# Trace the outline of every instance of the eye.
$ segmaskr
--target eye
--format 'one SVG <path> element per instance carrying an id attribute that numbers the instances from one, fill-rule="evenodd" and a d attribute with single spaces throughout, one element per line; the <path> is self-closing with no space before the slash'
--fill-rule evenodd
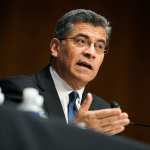
<path id="1" fill-rule="evenodd" d="M 75 39 L 75 43 L 80 46 L 85 46 L 87 43 L 87 39 L 86 39 L 83 37 L 76 37 Z"/>
<path id="2" fill-rule="evenodd" d="M 97 42 L 96 44 L 95 42 L 95 48 L 99 50 L 104 50 L 105 48 L 105 44 L 101 42 Z"/>

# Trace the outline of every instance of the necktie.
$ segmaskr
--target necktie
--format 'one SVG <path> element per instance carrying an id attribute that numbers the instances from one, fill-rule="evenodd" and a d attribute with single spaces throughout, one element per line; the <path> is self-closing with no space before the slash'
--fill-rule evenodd
<path id="1" fill-rule="evenodd" d="M 70 93 L 69 96 L 68 112 L 68 123 L 74 122 L 73 121 L 75 117 L 75 115 L 77 111 L 76 103 L 76 99 L 80 97 L 79 96 L 77 92 L 74 91 Z"/>

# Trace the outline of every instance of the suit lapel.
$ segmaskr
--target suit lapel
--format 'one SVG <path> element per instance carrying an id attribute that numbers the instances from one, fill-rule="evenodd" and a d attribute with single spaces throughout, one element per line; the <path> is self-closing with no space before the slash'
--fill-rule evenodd
<path id="1" fill-rule="evenodd" d="M 49 71 L 49 66 L 48 66 L 36 75 L 36 81 L 40 90 L 40 94 L 44 96 L 44 107 L 46 111 L 48 114 L 48 116 L 58 116 L 62 118 L 63 117 L 65 121 L 65 118 L 61 103 L 57 92 L 54 84 L 53 80 Z"/>
<path id="2" fill-rule="evenodd" d="M 100 97 L 98 97 L 92 94 L 93 100 L 92 104 L 91 105 L 89 110 L 97 110 L 101 109 L 110 108 L 110 104 L 105 101 Z M 83 103 L 83 102 L 85 99 L 87 95 L 87 91 L 85 90 L 83 94 L 81 103 Z"/>

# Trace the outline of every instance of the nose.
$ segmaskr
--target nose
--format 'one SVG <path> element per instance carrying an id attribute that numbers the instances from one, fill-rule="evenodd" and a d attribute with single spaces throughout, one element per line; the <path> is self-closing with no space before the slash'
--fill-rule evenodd
<path id="1" fill-rule="evenodd" d="M 86 56 L 88 58 L 94 58 L 92 59 L 96 58 L 96 51 L 94 45 L 95 44 L 92 44 L 84 50 L 84 56 Z"/>

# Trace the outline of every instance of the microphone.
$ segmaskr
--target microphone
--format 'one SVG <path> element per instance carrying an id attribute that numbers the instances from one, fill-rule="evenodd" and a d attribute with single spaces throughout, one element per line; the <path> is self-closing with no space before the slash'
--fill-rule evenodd
<path id="1" fill-rule="evenodd" d="M 147 124 L 139 122 L 131 121 L 132 122 L 128 125 L 138 126 L 139 127 L 144 127 L 149 128 L 150 126 L 150 124 Z M 111 108 L 120 108 L 120 104 L 116 101 L 112 101 L 111 104 L 110 102 Z"/>
<path id="2" fill-rule="evenodd" d="M 112 109 L 113 108 L 120 108 L 120 106 L 118 102 L 117 101 L 113 101 L 110 103 Z"/>

